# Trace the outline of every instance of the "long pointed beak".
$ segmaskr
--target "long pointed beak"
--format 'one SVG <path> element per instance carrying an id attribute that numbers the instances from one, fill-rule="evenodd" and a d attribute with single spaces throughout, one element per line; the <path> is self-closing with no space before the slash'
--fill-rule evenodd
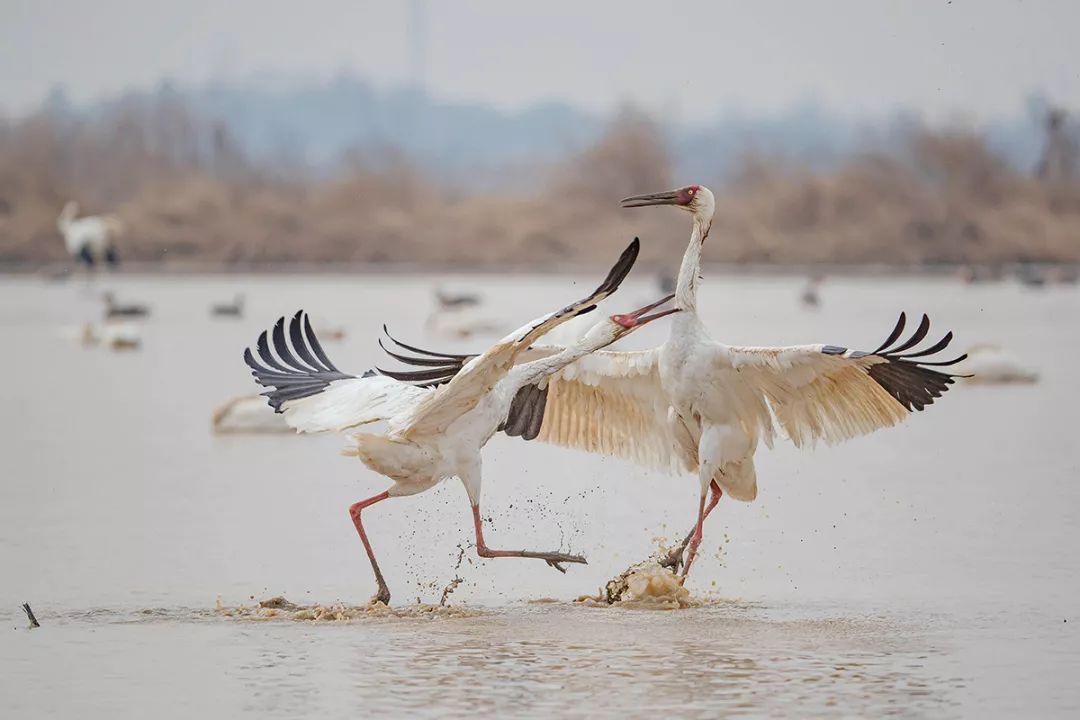
<path id="1" fill-rule="evenodd" d="M 625 208 L 629 208 L 659 205 L 676 205 L 679 195 L 676 190 L 638 195 L 625 198 L 621 201 L 621 207 Z"/>
<path id="2" fill-rule="evenodd" d="M 674 298 L 674 293 L 666 296 L 660 300 L 637 310 L 629 315 L 637 320 L 637 325 L 643 325 L 655 320 L 680 311 L 680 308 L 673 308 L 650 315 L 646 315 L 646 313 L 666 303 Z"/>

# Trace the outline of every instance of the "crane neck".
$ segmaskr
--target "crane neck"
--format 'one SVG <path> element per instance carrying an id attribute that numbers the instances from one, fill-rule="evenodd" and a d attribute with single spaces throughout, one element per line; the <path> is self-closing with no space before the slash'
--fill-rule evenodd
<path id="1" fill-rule="evenodd" d="M 701 260 L 703 245 L 711 227 L 711 219 L 695 213 L 689 243 L 683 257 L 677 282 L 675 297 L 675 307 L 685 310 L 696 311 L 697 289 L 701 272 Z"/>
<path id="2" fill-rule="evenodd" d="M 550 356 L 519 365 L 513 371 L 517 376 L 514 382 L 518 387 L 528 384 L 534 384 L 540 382 L 550 375 L 555 373 L 574 362 L 594 352 L 610 345 L 622 336 L 611 330 L 611 325 L 601 325 L 611 321 L 600 321 L 579 340 Z"/>

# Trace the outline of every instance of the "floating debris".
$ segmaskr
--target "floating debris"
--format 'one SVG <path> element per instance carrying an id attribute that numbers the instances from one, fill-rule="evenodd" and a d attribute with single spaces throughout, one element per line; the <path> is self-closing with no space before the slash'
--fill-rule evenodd
<path id="1" fill-rule="evenodd" d="M 22 608 L 26 614 L 30 623 L 30 629 L 41 627 L 33 611 L 28 603 L 23 603 Z"/>

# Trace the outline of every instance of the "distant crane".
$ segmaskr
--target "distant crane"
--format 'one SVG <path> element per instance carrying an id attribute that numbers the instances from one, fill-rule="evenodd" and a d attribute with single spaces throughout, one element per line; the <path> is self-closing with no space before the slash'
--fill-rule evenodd
<path id="1" fill-rule="evenodd" d="M 442 380 L 443 370 L 412 372 L 409 380 L 430 384 L 426 388 L 406 383 L 385 373 L 370 370 L 358 378 L 338 371 L 326 356 L 304 315 L 299 311 L 289 324 L 289 338 L 286 342 L 284 317 L 275 324 L 272 335 L 275 358 L 265 331 L 257 341 L 256 356 L 249 348 L 244 356 L 257 381 L 268 389 L 269 404 L 293 427 L 302 432 L 349 431 L 373 422 L 387 421 L 386 434 L 357 433 L 352 451 L 366 466 L 394 481 L 388 490 L 350 506 L 350 514 L 370 561 L 379 588 L 374 600 L 389 602 L 390 594 L 361 521 L 361 510 L 388 498 L 415 494 L 432 488 L 443 479 L 457 476 L 464 484 L 472 509 L 477 551 L 482 558 L 520 557 L 541 559 L 562 572 L 562 563 L 585 563 L 584 557 L 558 552 L 492 550 L 485 543 L 480 515 L 481 449 L 503 425 L 512 407 L 527 404 L 534 385 L 572 362 L 611 343 L 673 310 L 646 315 L 671 297 L 624 315 L 614 315 L 597 323 L 578 343 L 548 357 L 515 366 L 515 359 L 537 339 L 566 320 L 589 311 L 618 288 L 636 259 L 640 245 L 636 240 L 625 250 L 603 283 L 587 297 L 525 325 L 467 363 L 454 367 L 454 378 L 441 388 L 429 386 Z M 436 359 L 410 358 L 413 363 L 439 365 L 462 357 L 443 354 Z M 523 431 L 540 427 L 524 419 Z"/>
<path id="2" fill-rule="evenodd" d="M 822 281 L 822 276 L 814 274 L 808 279 L 800 295 L 800 301 L 804 307 L 815 309 L 821 305 L 820 292 L 820 285 Z"/>
<path id="3" fill-rule="evenodd" d="M 454 308 L 470 306 L 478 306 L 481 302 L 481 298 L 479 294 L 468 292 L 450 292 L 441 287 L 437 287 L 433 292 L 439 308 L 444 310 L 450 308 Z"/>
<path id="4" fill-rule="evenodd" d="M 293 432 L 281 415 L 275 413 L 267 406 L 266 399 L 258 394 L 231 398 L 212 412 L 212 429 L 215 434 Z"/>
<path id="5" fill-rule="evenodd" d="M 117 301 L 114 293 L 110 291 L 103 293 L 102 297 L 106 304 L 105 311 L 106 318 L 119 318 L 124 317 L 128 318 L 141 317 L 147 317 L 150 313 L 150 309 L 146 304 L 132 303 L 128 303 L 122 304 Z"/>
<path id="6" fill-rule="evenodd" d="M 141 334 L 139 328 L 131 323 L 113 320 L 98 324 L 87 323 L 82 326 L 81 333 L 81 340 L 84 346 L 90 347 L 99 345 L 115 351 L 138 350 L 141 346 Z"/>
<path id="7" fill-rule="evenodd" d="M 675 307 L 681 311 L 673 319 L 668 340 L 656 349 L 633 352 L 595 351 L 547 378 L 524 403 L 512 407 L 506 425 L 513 428 L 522 416 L 541 419 L 537 440 L 591 452 L 621 456 L 646 465 L 674 472 L 697 472 L 700 488 L 697 519 L 692 531 L 666 562 L 687 575 L 702 539 L 703 523 L 724 492 L 741 501 L 753 501 L 758 493 L 754 457 L 760 439 L 771 447 L 775 433 L 774 419 L 796 446 L 840 442 L 902 421 L 913 410 L 921 410 L 945 392 L 957 376 L 933 369 L 961 362 L 965 356 L 947 361 L 928 361 L 951 343 L 951 332 L 927 349 L 913 350 L 928 334 L 930 321 L 925 314 L 914 334 L 897 345 L 905 326 L 904 313 L 885 342 L 869 353 L 827 344 L 780 347 L 737 347 L 713 341 L 698 315 L 696 304 L 703 246 L 710 230 L 715 207 L 713 193 L 703 186 L 691 185 L 675 190 L 624 198 L 623 208 L 671 204 L 692 214 L 692 231 L 676 283 Z M 560 347 L 535 346 L 522 360 L 563 351 Z"/>
<path id="8" fill-rule="evenodd" d="M 91 268 L 97 263 L 104 262 L 111 266 L 118 264 L 118 257 L 115 250 L 114 241 L 122 233 L 123 225 L 120 219 L 114 215 L 86 216 L 78 219 L 78 204 L 74 201 L 69 201 L 62 209 L 57 221 L 57 226 L 64 238 L 66 249 L 76 262 L 81 262 Z"/>
<path id="9" fill-rule="evenodd" d="M 488 334 L 498 336 L 506 331 L 506 326 L 492 317 L 482 309 L 482 297 L 476 293 L 464 291 L 450 292 L 438 286 L 434 291 L 436 306 L 425 321 L 425 330 L 445 337 L 464 338 L 474 335 Z"/>
<path id="10" fill-rule="evenodd" d="M 219 317 L 242 317 L 244 310 L 244 296 L 241 294 L 237 294 L 232 303 L 216 303 L 211 306 L 211 315 Z"/>

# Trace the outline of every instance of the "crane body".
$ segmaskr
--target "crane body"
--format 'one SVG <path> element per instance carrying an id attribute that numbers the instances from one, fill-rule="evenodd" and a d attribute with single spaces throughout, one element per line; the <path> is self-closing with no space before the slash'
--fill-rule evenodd
<path id="1" fill-rule="evenodd" d="M 441 368 L 409 374 L 370 370 L 358 377 L 342 373 L 329 361 L 302 311 L 290 320 L 287 341 L 284 317 L 259 337 L 254 354 L 249 347 L 244 358 L 259 383 L 268 388 L 269 404 L 300 432 L 351 432 L 353 443 L 346 453 L 357 456 L 366 466 L 394 482 L 386 491 L 350 506 L 350 514 L 370 560 L 379 589 L 374 599 L 388 603 L 390 595 L 361 520 L 362 510 L 385 499 L 421 493 L 447 478 L 461 479 L 471 504 L 478 555 L 485 557 L 521 557 L 541 559 L 562 572 L 562 563 L 585 563 L 584 557 L 567 553 L 489 549 L 484 539 L 480 513 L 482 473 L 481 451 L 491 437 L 504 426 L 523 389 L 529 394 L 545 377 L 674 310 L 645 314 L 669 300 L 670 296 L 627 315 L 615 315 L 599 321 L 577 344 L 518 365 L 515 360 L 538 338 L 565 321 L 589 311 L 618 288 L 636 259 L 640 246 L 636 239 L 622 254 L 603 283 L 587 297 L 525 325 L 476 357 L 428 353 L 428 358 L 410 358 L 413 364 L 435 366 L 449 363 L 454 368 L 449 375 Z M 385 421 L 385 433 L 358 431 L 364 425 Z"/>
<path id="2" fill-rule="evenodd" d="M 73 259 L 90 267 L 99 262 L 104 262 L 110 265 L 115 265 L 119 262 L 115 251 L 114 240 L 122 231 L 123 226 L 119 218 L 113 215 L 89 216 L 78 218 L 78 204 L 71 200 L 64 206 L 57 220 L 57 226 L 63 236 L 66 248 Z"/>
<path id="3" fill-rule="evenodd" d="M 926 315 L 909 338 L 901 339 L 907 319 L 903 312 L 887 340 L 871 353 L 825 344 L 745 348 L 714 341 L 698 314 L 697 304 L 702 254 L 715 211 L 714 195 L 704 186 L 692 185 L 675 190 L 624 198 L 623 208 L 673 204 L 692 215 L 691 235 L 680 266 L 674 299 L 678 313 L 671 321 L 668 340 L 655 349 L 629 352 L 595 351 L 547 377 L 532 401 L 511 409 L 507 424 L 513 427 L 522 413 L 541 420 L 537 440 L 595 453 L 618 456 L 668 472 L 696 474 L 699 482 L 698 512 L 694 528 L 667 561 L 687 575 L 701 543 L 703 523 L 724 493 L 739 501 L 754 501 L 758 490 L 754 456 L 761 442 L 770 447 L 779 431 L 799 447 L 844 441 L 902 421 L 913 411 L 920 411 L 942 395 L 958 376 L 941 370 L 965 359 L 934 360 L 952 341 L 951 332 L 927 348 L 916 349 L 929 333 L 930 321 Z M 521 357 L 558 353 L 560 346 L 537 346 Z"/>

